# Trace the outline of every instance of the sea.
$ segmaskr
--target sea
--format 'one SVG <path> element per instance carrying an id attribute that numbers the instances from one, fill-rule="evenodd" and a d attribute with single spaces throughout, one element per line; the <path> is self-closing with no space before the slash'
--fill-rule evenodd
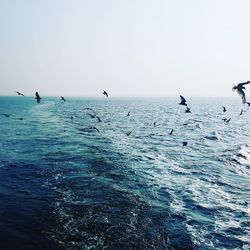
<path id="1" fill-rule="evenodd" d="M 11 96 L 0 96 L 0 250 L 61 249 L 189 249 L 205 250 L 220 249 L 250 249 L 250 107 L 241 103 L 240 97 L 230 98 L 186 98 L 192 113 L 185 113 L 186 107 L 179 105 L 179 97 L 157 98 L 80 98 L 66 97 L 65 103 L 58 97 L 42 97 L 41 102 L 37 104 L 34 97 Z M 222 106 L 228 110 L 224 113 Z"/>

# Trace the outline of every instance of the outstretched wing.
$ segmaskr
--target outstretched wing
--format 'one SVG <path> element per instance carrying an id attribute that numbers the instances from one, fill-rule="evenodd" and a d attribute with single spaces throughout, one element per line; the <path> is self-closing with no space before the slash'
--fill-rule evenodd
<path id="1" fill-rule="evenodd" d="M 181 103 L 185 103 L 186 101 L 186 99 L 181 95 L 180 94 L 181 102 Z"/>
<path id="2" fill-rule="evenodd" d="M 239 90 L 238 88 L 237 92 L 240 96 L 242 100 L 242 103 L 245 104 L 246 103 L 246 99 L 245 94 L 243 90 Z"/>
<path id="3" fill-rule="evenodd" d="M 238 86 L 241 87 L 250 83 L 250 81 L 246 81 L 248 82 L 239 83 Z"/>

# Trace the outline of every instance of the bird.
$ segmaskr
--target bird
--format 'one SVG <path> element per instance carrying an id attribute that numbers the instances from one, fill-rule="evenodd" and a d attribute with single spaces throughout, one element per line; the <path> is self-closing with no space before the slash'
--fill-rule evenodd
<path id="1" fill-rule="evenodd" d="M 172 135 L 174 130 L 172 128 L 169 134 L 170 135 Z"/>
<path id="2" fill-rule="evenodd" d="M 5 117 L 9 117 L 11 115 L 4 113 L 1 114 L 5 116 Z"/>
<path id="3" fill-rule="evenodd" d="M 35 95 L 36 97 L 35 98 L 37 101 L 37 103 L 40 103 L 41 98 L 38 92 L 36 92 Z"/>
<path id="4" fill-rule="evenodd" d="M 243 113 L 243 109 L 241 109 L 240 115 L 244 114 Z"/>
<path id="5" fill-rule="evenodd" d="M 130 111 L 129 112 L 128 110 L 127 117 L 130 116 Z"/>
<path id="6" fill-rule="evenodd" d="M 61 95 L 61 100 L 65 102 L 67 100 L 62 96 Z"/>
<path id="7" fill-rule="evenodd" d="M 156 127 L 157 121 L 156 120 L 153 124 L 155 128 Z"/>
<path id="8" fill-rule="evenodd" d="M 132 130 L 128 132 L 126 134 L 128 137 L 132 132 Z"/>
<path id="9" fill-rule="evenodd" d="M 223 106 L 222 105 L 223 108 L 223 112 L 226 112 L 227 111 L 225 107 Z"/>
<path id="10" fill-rule="evenodd" d="M 232 118 L 230 118 L 225 121 L 225 122 L 229 123 L 231 119 Z"/>
<path id="11" fill-rule="evenodd" d="M 98 129 L 95 127 L 91 127 L 89 128 L 95 130 L 100 134 L 101 134 L 99 130 L 100 129 Z"/>
<path id="12" fill-rule="evenodd" d="M 181 105 L 187 106 L 186 101 L 186 99 L 181 95 L 180 94 L 181 102 L 178 104 Z"/>
<path id="13" fill-rule="evenodd" d="M 89 110 L 93 112 L 93 113 L 97 113 L 91 108 L 87 107 L 83 109 L 85 110 Z"/>
<path id="14" fill-rule="evenodd" d="M 226 122 L 227 118 L 225 118 L 221 119 L 225 122 Z"/>
<path id="15" fill-rule="evenodd" d="M 191 113 L 191 111 L 189 107 L 186 107 L 185 113 Z"/>
<path id="16" fill-rule="evenodd" d="M 188 143 L 189 142 L 186 141 L 182 142 L 183 147 L 188 145 Z"/>
<path id="17" fill-rule="evenodd" d="M 108 94 L 104 89 L 103 94 L 104 95 L 107 97 L 108 97 Z"/>
<path id="18" fill-rule="evenodd" d="M 20 92 L 16 91 L 15 91 L 17 94 L 18 95 L 24 96 L 25 95 Z"/>
<path id="19" fill-rule="evenodd" d="M 236 85 L 232 88 L 233 91 L 237 90 L 237 92 L 240 96 L 242 100 L 243 105 L 244 104 L 246 103 L 246 99 L 245 92 L 242 90 L 245 89 L 243 90 L 247 89 L 243 86 L 249 84 L 250 82 L 250 81 L 248 81 L 246 82 L 240 83 Z"/>

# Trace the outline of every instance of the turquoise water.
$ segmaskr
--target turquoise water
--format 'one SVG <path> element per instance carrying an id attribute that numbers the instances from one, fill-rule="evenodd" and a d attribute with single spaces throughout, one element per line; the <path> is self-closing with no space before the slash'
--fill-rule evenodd
<path id="1" fill-rule="evenodd" d="M 44 97 L 39 105 L 30 97 L 0 97 L 0 112 L 10 114 L 9 118 L 0 115 L 0 249 L 250 249 L 250 127 L 250 107 L 243 107 L 239 99 L 221 98 L 187 98 L 192 114 L 185 114 L 185 107 L 178 105 L 179 98 L 152 99 L 68 98 L 66 102 L 61 102 L 58 98 Z M 87 107 L 92 108 L 102 120 L 101 122 L 87 114 L 93 111 L 83 109 Z M 222 106 L 227 106 L 227 113 L 222 113 Z M 221 118 L 232 118 L 228 124 Z M 181 146 L 183 141 L 189 142 L 186 147 Z M 173 127 L 174 133 L 168 135 Z M 241 107 L 245 112 L 241 116 Z M 195 123 L 192 119 L 201 121 Z M 125 134 L 132 131 L 130 135 Z"/>

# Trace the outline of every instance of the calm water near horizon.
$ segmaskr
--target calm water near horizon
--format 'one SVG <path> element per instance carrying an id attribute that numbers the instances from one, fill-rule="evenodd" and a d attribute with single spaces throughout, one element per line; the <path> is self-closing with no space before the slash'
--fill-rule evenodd
<path id="1" fill-rule="evenodd" d="M 250 249 L 250 107 L 241 105 L 240 98 L 188 98 L 187 101 L 192 111 L 191 115 L 185 113 L 185 107 L 178 105 L 180 98 L 68 98 L 65 103 L 54 97 L 43 97 L 40 104 L 36 103 L 34 97 L 8 97 L 0 96 L 0 113 L 10 114 L 9 118 L 0 114 L 0 249 L 170 249 L 197 249 L 201 250 L 220 249 Z M 87 107 L 92 108 L 102 121 L 92 118 L 88 113 L 95 114 L 90 110 L 83 110 Z M 183 140 L 188 142 L 187 148 L 182 146 Z M 231 118 L 230 122 L 223 122 L 223 118 Z M 223 114 L 222 105 L 228 110 Z M 173 127 L 174 133 L 168 135 Z M 240 115 L 242 107 L 245 111 Z M 125 134 L 132 131 L 130 135 Z"/>

